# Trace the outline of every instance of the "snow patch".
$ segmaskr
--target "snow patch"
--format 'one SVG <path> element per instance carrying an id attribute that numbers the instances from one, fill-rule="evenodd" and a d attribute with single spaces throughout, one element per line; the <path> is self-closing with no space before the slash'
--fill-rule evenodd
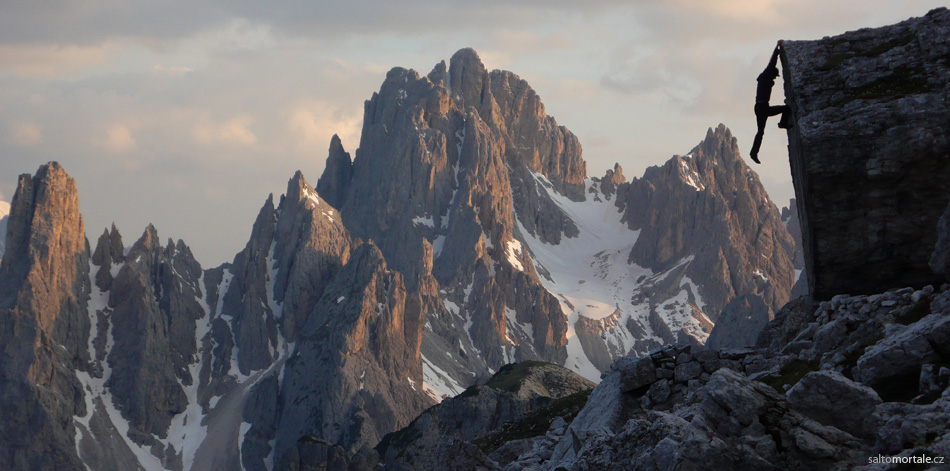
<path id="1" fill-rule="evenodd" d="M 305 195 L 309 201 L 311 201 L 314 205 L 315 206 L 320 206 L 320 199 L 318 195 L 314 192 L 309 189 L 305 189 Z"/>
<path id="2" fill-rule="evenodd" d="M 505 243 L 505 252 L 507 259 L 514 269 L 520 271 L 524 271 L 524 268 L 520 260 L 523 252 L 521 242 L 516 239 L 511 239 Z"/>
<path id="3" fill-rule="evenodd" d="M 452 397 L 464 391 L 464 388 L 459 385 L 450 375 L 430 361 L 424 355 L 422 356 L 423 364 L 423 384 L 424 390 L 429 390 L 434 391 L 437 395 L 436 400 L 441 401 L 442 396 Z"/>
<path id="4" fill-rule="evenodd" d="M 574 238 L 563 237 L 558 245 L 544 243 L 526 229 L 516 217 L 516 223 L 523 238 L 522 249 L 528 251 L 540 275 L 542 285 L 559 300 L 562 311 L 568 320 L 567 345 L 568 358 L 563 365 L 594 381 L 599 381 L 600 372 L 589 360 L 583 350 L 574 327 L 581 318 L 602 322 L 604 330 L 600 337 L 613 355 L 625 354 L 644 341 L 664 342 L 649 327 L 650 299 L 643 294 L 645 286 L 663 281 L 693 260 L 692 256 L 686 257 L 670 270 L 658 274 L 627 260 L 639 235 L 639 231 L 630 230 L 621 220 L 623 214 L 611 201 L 598 201 L 590 197 L 585 201 L 575 202 L 553 190 L 553 185 L 542 175 L 533 172 L 539 191 L 545 192 L 558 207 L 578 226 L 579 234 Z M 671 301 L 680 303 L 670 308 L 675 312 L 664 318 L 674 331 L 684 328 L 699 339 L 706 336 L 687 301 L 690 292 L 697 308 L 703 309 L 705 305 L 697 285 L 687 277 L 682 278 L 680 289 Z M 701 189 L 700 179 L 685 161 L 681 161 L 681 171 L 690 176 L 695 188 Z M 633 322 L 645 329 L 645 337 L 636 340 L 626 326 Z M 589 194 L 596 183 L 587 178 L 585 194 Z M 528 333 L 530 325 L 517 325 Z M 654 304 L 661 306 L 668 304 L 653 299 Z"/>
<path id="5" fill-rule="evenodd" d="M 697 191 L 701 191 L 705 188 L 701 181 L 701 179 L 696 171 L 692 169 L 686 161 L 687 159 L 678 161 L 680 162 L 680 174 L 683 178 L 685 183 L 693 188 Z"/>
<path id="6" fill-rule="evenodd" d="M 412 221 L 414 225 L 421 225 L 426 226 L 431 228 L 435 228 L 435 224 L 434 220 L 430 217 L 416 216 L 418 217 L 413 218 Z"/>

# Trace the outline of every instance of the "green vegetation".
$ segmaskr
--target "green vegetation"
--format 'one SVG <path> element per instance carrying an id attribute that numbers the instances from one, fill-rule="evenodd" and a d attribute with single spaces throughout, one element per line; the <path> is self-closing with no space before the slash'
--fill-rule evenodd
<path id="1" fill-rule="evenodd" d="M 781 394 L 785 394 L 784 386 L 788 385 L 790 386 L 795 384 L 803 377 L 810 372 L 817 371 L 820 367 L 819 362 L 796 359 L 782 367 L 777 375 L 772 375 L 760 378 L 757 380 L 770 386 Z"/>
<path id="2" fill-rule="evenodd" d="M 864 51 L 854 51 L 849 47 L 849 52 L 832 54 L 825 63 L 816 67 L 817 71 L 828 71 L 838 67 L 850 58 L 859 57 L 869 58 L 878 56 L 893 49 L 904 46 L 914 41 L 915 35 L 909 34 L 902 37 L 898 37 L 880 44 Z M 830 39 L 830 46 L 839 45 L 846 41 L 844 39 L 840 40 Z"/>
<path id="3" fill-rule="evenodd" d="M 418 417 L 403 429 L 386 434 L 380 442 L 376 445 L 375 449 L 381 456 L 385 456 L 387 449 L 391 446 L 396 446 L 400 449 L 404 450 L 408 444 L 422 436 L 422 433 L 414 426 Z"/>
<path id="4" fill-rule="evenodd" d="M 556 417 L 562 417 L 568 424 L 573 420 L 586 403 L 592 390 L 591 389 L 553 400 L 529 413 L 526 417 L 518 421 L 507 422 L 499 430 L 477 439 L 473 443 L 486 454 L 490 454 L 509 441 L 534 437 L 541 435 L 547 432 Z"/>
<path id="5" fill-rule="evenodd" d="M 897 98 L 909 95 L 924 93 L 930 91 L 924 70 L 919 68 L 899 69 L 892 74 L 881 78 L 869 84 L 849 90 L 853 99 L 876 99 Z"/>
<path id="6" fill-rule="evenodd" d="M 502 391 L 515 392 L 523 380 L 531 374 L 532 368 L 550 364 L 545 362 L 529 360 L 517 363 L 509 364 L 501 367 L 497 373 L 491 377 L 484 386 L 490 387 Z M 462 393 L 466 394 L 468 390 Z"/>
<path id="7" fill-rule="evenodd" d="M 457 398 L 459 399 L 473 396 L 478 395 L 479 391 L 479 387 L 477 385 L 473 385 L 468 388 L 456 397 Z"/>

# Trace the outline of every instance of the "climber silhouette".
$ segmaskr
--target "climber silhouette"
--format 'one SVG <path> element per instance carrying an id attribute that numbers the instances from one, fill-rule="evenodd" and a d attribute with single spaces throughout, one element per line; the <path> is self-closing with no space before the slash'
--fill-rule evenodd
<path id="1" fill-rule="evenodd" d="M 758 83 L 754 111 L 756 116 L 758 129 L 755 136 L 750 156 L 754 162 L 759 163 L 758 155 L 768 116 L 782 114 L 778 127 L 786 129 L 791 127 L 788 105 L 774 106 L 769 105 L 771 93 L 776 78 L 779 74 L 776 64 L 782 47 L 780 43 L 774 50 L 768 65 L 762 73 L 756 79 Z"/>

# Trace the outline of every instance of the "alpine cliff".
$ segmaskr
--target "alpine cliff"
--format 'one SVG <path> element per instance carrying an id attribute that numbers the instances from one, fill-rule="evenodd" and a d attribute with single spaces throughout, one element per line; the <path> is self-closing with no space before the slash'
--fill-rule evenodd
<path id="1" fill-rule="evenodd" d="M 425 75 L 395 67 L 366 105 L 361 142 L 353 158 L 334 137 L 324 171 L 314 188 L 299 171 L 289 179 L 285 195 L 265 198 L 243 250 L 224 266 L 203 269 L 182 240 L 163 243 L 151 224 L 128 246 L 115 226 L 103 231 L 93 248 L 85 238 L 75 183 L 55 161 L 21 178 L 11 207 L 0 274 L 0 406 L 6 418 L 0 426 L 0 467 L 14 469 L 261 470 L 345 466 L 355 469 L 432 463 L 431 450 L 461 450 L 481 461 L 483 453 L 460 442 L 514 420 L 532 421 L 550 405 L 570 402 L 576 414 L 588 391 L 618 357 L 643 355 L 675 341 L 701 348 L 720 319 L 732 319 L 723 338 L 751 339 L 761 326 L 743 321 L 749 305 L 768 320 L 789 298 L 796 275 L 792 260 L 797 246 L 755 174 L 740 158 L 737 142 L 724 125 L 711 129 L 696 147 L 628 182 L 618 164 L 600 177 L 588 177 L 578 138 L 548 115 L 536 91 L 512 72 L 486 70 L 474 50 L 463 49 Z M 413 426 L 425 439 L 383 440 L 387 434 L 407 427 L 427 408 L 464 391 L 473 399 L 450 401 Z M 500 413 L 474 428 L 452 425 L 451 416 L 459 411 Z M 514 460 L 517 454 L 496 435 L 488 448 Z"/>
<path id="2" fill-rule="evenodd" d="M 5 237 L 8 218 L 8 214 L 10 209 L 9 203 L 0 200 L 0 258 L 1 260 L 4 252 L 5 244 Z"/>
<path id="3" fill-rule="evenodd" d="M 950 86 L 950 11 L 944 7 L 895 25 L 856 31 L 814 41 L 784 41 L 785 89 L 795 118 L 788 137 L 810 295 L 785 304 L 758 335 L 754 348 L 696 349 L 689 345 L 670 345 L 643 355 L 632 354 L 614 361 L 579 413 L 548 413 L 550 426 L 518 441 L 518 453 L 492 455 L 486 470 L 665 470 L 682 469 L 743 470 L 946 469 L 950 450 L 950 271 L 950 212 L 947 208 L 947 138 L 950 126 L 946 111 Z M 763 310 L 763 303 L 739 297 L 728 303 Z M 549 417 L 572 416 L 566 428 Z M 721 314 L 715 331 L 727 324 L 727 313 Z M 470 463 L 484 458 L 475 453 Z"/>
<path id="4" fill-rule="evenodd" d="M 950 199 L 950 167 L 946 166 L 950 152 L 950 68 L 945 9 L 937 9 L 926 15 L 884 28 L 865 29 L 816 41 L 785 41 L 782 57 L 786 98 L 798 126 L 789 130 L 789 154 L 802 226 L 804 255 L 810 292 L 822 300 L 840 293 L 869 294 L 893 287 L 898 283 L 920 286 L 944 281 L 928 264 L 936 242 L 936 223 Z"/>
<path id="5" fill-rule="evenodd" d="M 595 380 L 614 358 L 632 350 L 643 353 L 664 343 L 679 341 L 702 345 L 729 301 L 742 294 L 760 300 L 768 316 L 786 302 L 795 279 L 791 261 L 795 245 L 754 172 L 741 161 L 735 140 L 724 126 L 709 130 L 703 142 L 685 156 L 676 156 L 663 166 L 649 169 L 643 179 L 626 182 L 618 165 L 602 178 L 588 178 L 578 139 L 546 113 L 540 99 L 526 82 L 508 71 L 486 71 L 475 51 L 465 48 L 424 76 L 398 67 L 390 71 L 379 92 L 366 102 L 361 143 L 352 161 L 335 140 L 317 190 L 339 208 L 345 225 L 355 236 L 375 241 L 393 267 L 405 274 L 410 289 L 418 289 L 428 313 L 422 346 L 426 383 L 440 394 L 454 394 L 508 362 L 537 359 L 563 364 Z"/>

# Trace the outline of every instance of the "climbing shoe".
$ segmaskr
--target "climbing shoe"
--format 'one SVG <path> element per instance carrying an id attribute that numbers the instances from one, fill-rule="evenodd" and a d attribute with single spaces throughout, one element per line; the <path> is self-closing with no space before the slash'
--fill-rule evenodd
<path id="1" fill-rule="evenodd" d="M 781 115 L 781 118 L 777 126 L 782 129 L 789 129 L 794 128 L 790 118 L 790 113 L 786 112 Z"/>

